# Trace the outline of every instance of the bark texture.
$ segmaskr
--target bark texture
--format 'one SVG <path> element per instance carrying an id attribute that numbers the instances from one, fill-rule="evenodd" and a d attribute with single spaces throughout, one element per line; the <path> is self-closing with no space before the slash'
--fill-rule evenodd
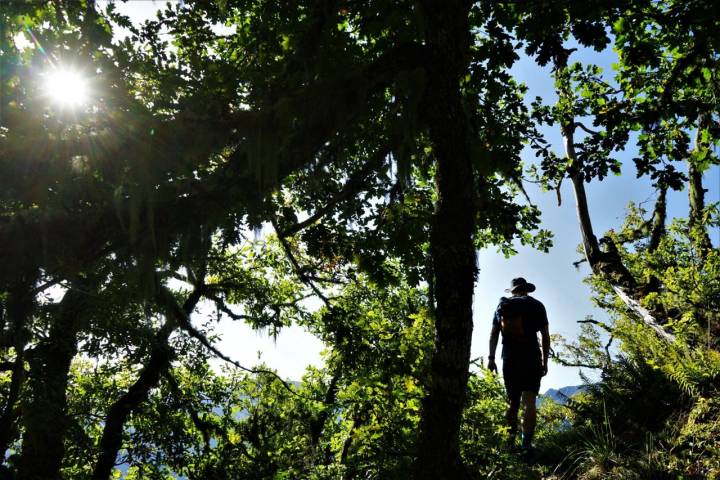
<path id="1" fill-rule="evenodd" d="M 37 345 L 30 356 L 29 395 L 23 403 L 24 436 L 17 480 L 52 480 L 60 478 L 59 473 L 64 452 L 64 438 L 69 422 L 66 411 L 67 401 L 66 392 L 71 361 L 77 352 L 77 334 L 89 314 L 88 295 L 75 288 L 70 288 L 59 305 L 58 315 L 54 316 L 48 337 Z"/>
<path id="2" fill-rule="evenodd" d="M 462 479 L 468 476 L 462 464 L 459 448 L 459 430 L 466 397 L 472 328 L 472 303 L 474 283 L 476 276 L 476 256 L 473 240 L 476 201 L 471 160 L 469 122 L 463 109 L 459 78 L 467 67 L 467 54 L 470 43 L 468 16 L 470 3 L 463 1 L 436 2 L 430 0 L 423 2 L 423 14 L 427 20 L 427 44 L 430 54 L 427 68 L 428 84 L 425 112 L 438 169 L 436 182 L 438 197 L 431 236 L 431 249 L 436 301 L 435 318 L 436 340 L 427 395 L 424 400 L 416 468 L 416 479 Z"/>
<path id="3" fill-rule="evenodd" d="M 696 166 L 691 162 L 688 167 L 689 187 L 688 191 L 690 208 L 689 217 L 689 225 L 691 229 L 702 228 L 698 242 L 701 251 L 708 250 L 712 246 L 708 234 L 702 226 L 702 217 L 705 206 L 705 202 L 704 198 L 705 190 L 702 183 L 702 174 Z"/>

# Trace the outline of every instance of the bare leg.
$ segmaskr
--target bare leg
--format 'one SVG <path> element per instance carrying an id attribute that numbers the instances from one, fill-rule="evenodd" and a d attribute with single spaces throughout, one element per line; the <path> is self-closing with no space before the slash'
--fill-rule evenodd
<path id="1" fill-rule="evenodd" d="M 520 403 L 520 398 L 514 398 L 508 400 L 508 407 L 506 411 L 506 422 L 510 430 L 510 446 L 514 445 L 515 437 L 517 433 L 518 414 Z"/>
<path id="2" fill-rule="evenodd" d="M 527 447 L 531 446 L 536 424 L 536 393 L 527 391 L 522 392 L 523 412 L 523 420 L 522 424 L 523 436 L 523 447 Z"/>

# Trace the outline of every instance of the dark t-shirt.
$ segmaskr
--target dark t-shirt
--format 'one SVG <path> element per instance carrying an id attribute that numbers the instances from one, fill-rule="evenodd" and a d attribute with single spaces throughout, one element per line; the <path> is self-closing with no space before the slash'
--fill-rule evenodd
<path id="1" fill-rule="evenodd" d="M 530 296 L 509 297 L 502 297 L 494 315 L 493 324 L 500 326 L 502 316 L 511 317 L 519 316 L 521 320 L 523 333 L 522 337 L 512 337 L 503 335 L 502 357 L 504 361 L 510 359 L 541 360 L 541 352 L 537 335 L 548 323 L 545 307 L 540 301 Z"/>

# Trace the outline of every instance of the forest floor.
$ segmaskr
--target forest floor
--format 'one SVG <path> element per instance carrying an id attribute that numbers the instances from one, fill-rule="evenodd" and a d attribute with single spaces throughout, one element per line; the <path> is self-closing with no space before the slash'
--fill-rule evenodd
<path id="1" fill-rule="evenodd" d="M 524 468 L 524 475 L 527 480 L 560 480 L 563 476 L 557 474 L 558 466 L 556 463 L 556 459 L 548 457 L 541 449 L 536 449 L 530 457 L 517 453 L 519 462 Z"/>

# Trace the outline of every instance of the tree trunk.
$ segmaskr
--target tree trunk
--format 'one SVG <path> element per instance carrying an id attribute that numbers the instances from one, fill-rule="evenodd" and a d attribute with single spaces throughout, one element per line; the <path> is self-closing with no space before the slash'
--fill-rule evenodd
<path id="1" fill-rule="evenodd" d="M 702 179 L 703 172 L 697 166 L 695 162 L 691 159 L 688 163 L 688 178 L 689 214 L 688 223 L 691 239 L 699 257 L 704 260 L 712 248 L 712 243 L 702 219 L 705 207 L 705 190 L 703 186 Z M 709 145 L 702 141 L 702 133 L 707 127 L 707 116 L 703 116 L 700 120 L 695 142 L 695 154 L 703 153 L 708 154 Z"/>
<path id="2" fill-rule="evenodd" d="M 61 302 L 58 314 L 52 320 L 49 336 L 36 347 L 30 356 L 29 396 L 23 403 L 23 418 L 25 430 L 17 480 L 51 480 L 60 478 L 59 473 L 64 452 L 64 438 L 69 422 L 66 411 L 67 400 L 66 390 L 71 362 L 77 351 L 77 334 L 88 314 L 87 295 L 74 288 L 70 288 Z"/>
<path id="3" fill-rule="evenodd" d="M 705 262 L 709 253 L 714 249 L 707 227 L 703 221 L 705 206 L 705 194 L 706 190 L 703 186 L 703 172 L 696 163 L 695 159 L 691 157 L 688 161 L 688 195 L 689 205 L 688 226 L 690 239 L 695 253 L 701 264 Z M 696 313 L 699 324 L 706 327 L 707 337 L 707 348 L 718 348 L 717 342 L 713 344 L 712 338 L 718 338 L 720 332 L 719 313 L 709 305 L 704 309 L 698 309 Z M 710 143 L 703 140 L 703 132 L 707 133 L 708 123 L 712 118 L 708 115 L 703 115 L 700 119 L 696 135 L 694 151 L 695 155 L 712 155 Z"/>
<path id="4" fill-rule="evenodd" d="M 691 161 L 688 166 L 688 174 L 689 178 L 688 187 L 689 202 L 690 206 L 689 217 L 689 226 L 692 232 L 697 234 L 698 238 L 695 242 L 699 252 L 703 257 L 712 247 L 711 242 L 707 232 L 702 224 L 702 217 L 705 206 L 705 202 L 704 198 L 705 190 L 702 183 L 702 174 Z"/>
<path id="5" fill-rule="evenodd" d="M 28 321 L 33 311 L 35 303 L 32 293 L 32 281 L 21 281 L 12 288 L 8 295 L 7 308 L 7 316 L 10 321 L 12 344 L 15 350 L 15 358 L 11 371 L 11 382 L 7 398 L 0 419 L 0 452 L 6 452 L 12 442 L 16 440 L 18 435 L 17 426 L 19 411 L 17 404 L 25 377 L 25 348 L 28 341 Z M 34 274 L 30 276 L 34 281 Z"/>
<path id="6" fill-rule="evenodd" d="M 467 67 L 467 54 L 470 41 L 468 19 L 469 3 L 462 1 L 437 2 L 430 0 L 423 3 L 423 13 L 427 20 L 427 43 L 430 53 L 427 70 L 428 84 L 425 113 L 437 163 L 436 183 L 438 196 L 431 235 L 431 251 L 435 282 L 435 318 L 436 338 L 427 395 L 423 403 L 416 469 L 416 477 L 422 479 L 457 479 L 468 478 L 460 457 L 459 432 L 466 395 L 472 328 L 472 306 L 474 283 L 476 276 L 476 254 L 473 241 L 476 201 L 469 144 L 470 136 L 469 122 L 464 112 L 459 84 L 460 75 Z"/>
<path id="7" fill-rule="evenodd" d="M 583 248 L 586 258 L 591 266 L 599 262 L 602 256 L 598 241 L 593 231 L 584 185 L 584 181 L 581 173 L 578 172 L 571 175 L 571 179 L 576 203 L 576 212 L 579 222 Z M 572 144 L 573 138 L 572 133 L 567 135 L 563 132 L 563 136 L 566 146 L 566 150 L 568 158 L 575 158 L 574 147 Z"/>
<path id="8" fill-rule="evenodd" d="M 660 189 L 653 213 L 653 217 L 651 225 L 650 238 L 648 249 L 649 252 L 655 252 L 659 246 L 662 238 L 666 232 L 665 225 L 667 214 L 667 187 L 663 185 Z"/>
<path id="9" fill-rule="evenodd" d="M 575 119 L 570 117 L 561 120 L 561 130 L 567 158 L 571 164 L 570 177 L 576 202 L 576 208 L 585 256 L 594 274 L 601 276 L 609 283 L 618 296 L 632 312 L 657 333 L 663 339 L 669 342 L 674 341 L 675 336 L 663 328 L 662 324 L 668 313 L 654 308 L 649 309 L 642 306 L 640 302 L 647 292 L 646 285 L 640 285 L 623 263 L 616 246 L 610 238 L 604 239 L 605 251 L 601 250 L 600 245 L 593 231 L 584 185 L 583 166 L 582 161 L 577 157 L 574 146 Z M 555 71 L 558 78 L 558 98 L 572 100 L 572 93 L 566 71 L 567 57 L 557 57 L 555 65 Z"/>

